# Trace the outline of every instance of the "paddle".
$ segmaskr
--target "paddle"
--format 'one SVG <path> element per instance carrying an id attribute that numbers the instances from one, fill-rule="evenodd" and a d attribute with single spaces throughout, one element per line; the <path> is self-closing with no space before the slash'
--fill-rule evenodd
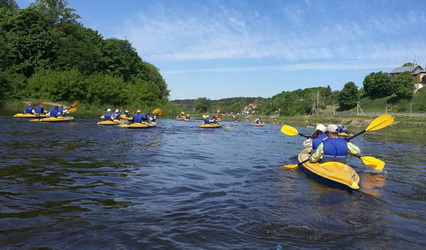
<path id="1" fill-rule="evenodd" d="M 68 113 L 73 113 L 77 111 L 77 108 L 73 107 L 74 108 L 70 108 L 68 111 Z"/>
<path id="2" fill-rule="evenodd" d="M 297 164 L 290 164 L 281 166 L 280 168 L 295 169 L 299 166 L 300 166 L 309 161 L 309 158 Z"/>
<path id="3" fill-rule="evenodd" d="M 79 100 L 77 100 L 73 102 L 71 106 L 72 107 L 79 105 L 81 101 Z"/>
<path id="4" fill-rule="evenodd" d="M 368 125 L 366 129 L 362 131 L 347 139 L 348 141 L 365 132 L 378 130 L 384 128 L 388 126 L 394 122 L 393 116 L 386 114 L 380 116 L 375 119 Z M 355 156 L 361 159 L 363 163 L 367 166 L 377 170 L 381 170 L 385 167 L 385 162 L 370 156 L 365 156 L 363 157 L 359 156 Z M 298 135 L 298 130 L 290 126 L 285 125 L 280 129 L 283 133 L 291 136 Z M 281 168 L 295 169 L 296 168 L 309 160 L 308 159 L 298 164 L 292 164 L 281 166 Z"/>
<path id="5" fill-rule="evenodd" d="M 380 170 L 379 171 L 383 170 L 384 166 L 385 166 L 385 162 L 374 157 L 370 156 L 363 156 L 353 155 L 359 158 L 365 165 L 376 170 Z"/>
<path id="6" fill-rule="evenodd" d="M 354 138 L 368 131 L 373 131 L 378 130 L 384 128 L 388 126 L 394 122 L 394 117 L 388 114 L 384 114 L 374 119 L 369 125 L 366 129 L 354 135 L 347 139 L 347 141 L 349 141 Z"/>
<path id="7" fill-rule="evenodd" d="M 291 136 L 299 135 L 305 137 L 305 138 L 309 138 L 310 137 L 303 134 L 299 133 L 297 129 L 291 126 L 287 125 L 283 125 L 280 131 L 285 134 Z"/>

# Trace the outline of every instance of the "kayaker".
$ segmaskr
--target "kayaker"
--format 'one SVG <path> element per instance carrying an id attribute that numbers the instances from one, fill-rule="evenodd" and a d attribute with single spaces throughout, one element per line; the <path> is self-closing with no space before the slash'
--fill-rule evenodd
<path id="1" fill-rule="evenodd" d="M 338 131 L 339 133 L 343 133 L 347 135 L 350 133 L 346 130 L 346 129 L 344 125 L 338 125 Z"/>
<path id="2" fill-rule="evenodd" d="M 262 120 L 259 118 L 258 117 L 255 121 L 256 124 L 262 124 Z"/>
<path id="3" fill-rule="evenodd" d="M 38 104 L 40 105 L 36 107 L 35 111 L 36 115 L 40 115 L 44 114 L 44 105 L 42 104 Z"/>
<path id="4" fill-rule="evenodd" d="M 33 114 L 33 109 L 31 104 L 28 104 L 24 109 L 24 114 Z"/>
<path id="5" fill-rule="evenodd" d="M 109 107 L 106 111 L 106 113 L 104 115 L 104 120 L 112 120 L 112 117 L 111 110 Z"/>
<path id="6" fill-rule="evenodd" d="M 318 124 L 316 127 L 316 129 L 312 136 L 303 142 L 303 146 L 306 148 L 312 148 L 312 153 L 315 152 L 319 145 L 327 136 L 325 133 L 327 129 L 324 124 Z"/>
<path id="7" fill-rule="evenodd" d="M 319 145 L 314 154 L 311 155 L 309 159 L 310 162 L 319 162 L 321 163 L 331 161 L 335 161 L 339 162 L 346 163 L 347 155 L 349 153 L 355 155 L 359 155 L 362 151 L 354 144 L 345 140 L 346 139 L 338 137 L 338 126 L 334 124 L 329 124 L 326 131 L 327 137 Z"/>
<path id="8" fill-rule="evenodd" d="M 112 113 L 112 118 L 113 120 L 118 119 L 116 120 L 120 119 L 121 114 L 122 114 L 120 110 L 118 109 L 117 108 L 113 114 Z"/>
<path id="9" fill-rule="evenodd" d="M 146 112 L 145 115 L 142 115 L 142 122 L 149 122 L 150 120 L 150 113 L 148 112 Z"/>
<path id="10" fill-rule="evenodd" d="M 64 114 L 64 110 L 63 106 L 60 106 L 58 109 L 58 116 L 63 116 Z"/>
<path id="11" fill-rule="evenodd" d="M 57 118 L 58 116 L 58 108 L 59 107 L 55 106 L 51 108 L 49 112 L 49 116 L 52 117 L 53 117 Z"/>
<path id="12" fill-rule="evenodd" d="M 206 124 L 210 124 L 211 120 L 210 122 L 210 118 L 208 114 L 206 115 L 201 116 L 203 117 L 203 122 Z"/>
<path id="13" fill-rule="evenodd" d="M 135 115 L 133 117 L 132 122 L 135 123 L 141 123 L 142 121 L 142 115 L 140 110 L 137 110 Z"/>
<path id="14" fill-rule="evenodd" d="M 190 120 L 191 118 L 189 114 L 186 114 L 185 118 L 186 120 Z"/>

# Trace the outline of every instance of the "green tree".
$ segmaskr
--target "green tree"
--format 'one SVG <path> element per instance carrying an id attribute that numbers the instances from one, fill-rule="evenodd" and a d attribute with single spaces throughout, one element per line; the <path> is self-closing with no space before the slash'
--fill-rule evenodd
<path id="1" fill-rule="evenodd" d="M 200 112 L 205 113 L 209 111 L 211 107 L 211 100 L 204 97 L 203 98 L 199 98 L 195 100 L 196 110 Z"/>
<path id="2" fill-rule="evenodd" d="M 363 87 L 365 92 L 367 96 L 373 97 L 383 97 L 388 96 L 392 94 L 392 87 L 390 77 L 388 73 L 380 72 L 373 72 L 366 76 L 363 82 Z"/>
<path id="3" fill-rule="evenodd" d="M 344 87 L 340 93 L 338 100 L 339 105 L 341 109 L 346 110 L 350 109 L 356 106 L 357 103 L 359 98 L 358 93 L 358 89 L 354 82 L 349 82 L 344 85 Z"/>
<path id="4" fill-rule="evenodd" d="M 413 63 L 412 62 L 408 62 L 403 65 L 402 66 L 402 67 L 409 66 L 413 66 Z"/>
<path id="5" fill-rule="evenodd" d="M 410 98 L 413 96 L 414 90 L 414 86 L 415 82 L 411 74 L 412 73 L 406 72 L 399 74 L 396 79 L 392 82 L 392 88 L 394 92 L 398 97 L 403 98 Z"/>

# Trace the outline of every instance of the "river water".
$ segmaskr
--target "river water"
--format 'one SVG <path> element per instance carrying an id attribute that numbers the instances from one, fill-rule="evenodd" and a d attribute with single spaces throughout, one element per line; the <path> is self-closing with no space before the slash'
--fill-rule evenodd
<path id="1" fill-rule="evenodd" d="M 200 121 L 186 122 L 164 119 L 157 120 L 158 127 L 144 130 L 96 126 L 97 118 L 78 118 L 74 123 L 32 123 L 27 120 L 0 116 L 1 129 L 0 134 L 0 249 L 26 249 L 35 248 L 58 249 L 291 249 L 318 248 L 387 249 L 426 249 L 426 181 L 425 144 L 390 141 L 388 137 L 371 139 L 366 134 L 353 140 L 367 155 L 372 155 L 386 162 L 385 172 L 376 174 L 355 157 L 348 160 L 361 177 L 361 190 L 353 194 L 318 183 L 301 171 L 279 169 L 280 165 L 296 163 L 295 157 L 302 148 L 303 137 L 290 137 L 280 133 L 279 125 L 254 126 L 248 123 L 225 123 L 230 129 L 200 129 Z M 306 128 L 297 128 L 307 135 L 313 132 Z"/>

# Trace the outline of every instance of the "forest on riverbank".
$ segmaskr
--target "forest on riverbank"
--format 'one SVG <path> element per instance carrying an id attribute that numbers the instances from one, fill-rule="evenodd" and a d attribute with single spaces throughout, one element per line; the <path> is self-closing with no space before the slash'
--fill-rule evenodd
<path id="1" fill-rule="evenodd" d="M 14 0 L 0 1 L 0 77 L 0 99 L 3 103 L 7 100 L 47 100 L 55 102 L 72 102 L 76 100 L 81 100 L 87 104 L 99 107 L 109 105 L 116 106 L 131 105 L 147 107 L 168 101 L 169 92 L 165 81 L 157 68 L 140 57 L 129 41 L 113 38 L 104 39 L 97 31 L 85 27 L 77 21 L 79 17 L 75 10 L 67 7 L 67 0 L 37 0 L 27 8 L 20 9 Z"/>

